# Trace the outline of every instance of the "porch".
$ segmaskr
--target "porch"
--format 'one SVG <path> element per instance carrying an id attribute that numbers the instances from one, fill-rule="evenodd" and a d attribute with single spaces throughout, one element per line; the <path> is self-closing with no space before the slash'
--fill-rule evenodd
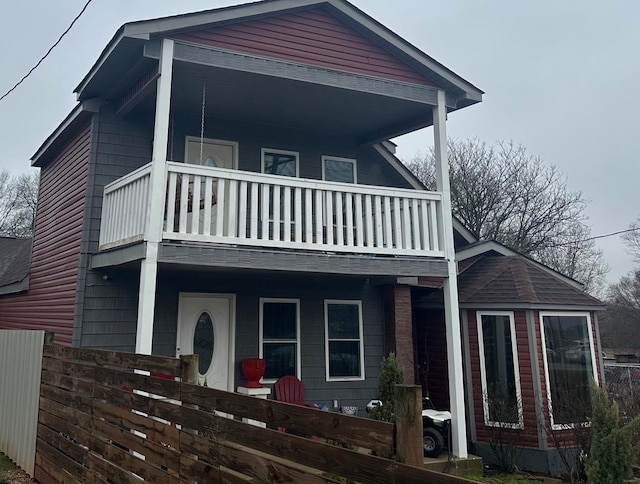
<path id="1" fill-rule="evenodd" d="M 166 241 L 182 241 L 312 251 L 325 251 L 369 255 L 414 256 L 444 258 L 442 235 L 441 193 L 433 192 L 302 179 L 172 162 L 164 162 L 165 187 L 164 203 L 156 209 L 162 210 L 163 229 L 161 238 Z M 106 250 L 143 240 L 149 218 L 149 195 L 151 168 L 150 163 L 104 187 L 99 249 Z"/>

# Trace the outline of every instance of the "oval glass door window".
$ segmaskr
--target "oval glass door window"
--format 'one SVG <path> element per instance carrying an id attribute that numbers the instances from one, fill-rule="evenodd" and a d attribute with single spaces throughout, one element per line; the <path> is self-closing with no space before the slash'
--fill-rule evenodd
<path id="1" fill-rule="evenodd" d="M 213 358 L 214 338 L 213 324 L 210 316 L 207 312 L 203 312 L 198 318 L 194 331 L 193 342 L 193 353 L 198 355 L 198 370 L 200 375 L 205 375 L 209 369 Z"/>

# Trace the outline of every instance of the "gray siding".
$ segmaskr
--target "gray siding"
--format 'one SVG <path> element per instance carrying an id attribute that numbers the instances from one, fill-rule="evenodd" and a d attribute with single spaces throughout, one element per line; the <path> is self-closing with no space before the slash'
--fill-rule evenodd
<path id="1" fill-rule="evenodd" d="M 407 181 L 394 169 L 371 146 L 357 146 L 355 140 L 281 127 L 243 123 L 226 119 L 206 117 L 204 138 L 222 139 L 239 142 L 239 169 L 256 172 L 261 172 L 261 149 L 266 148 L 286 150 L 299 152 L 300 178 L 322 179 L 322 169 L 321 156 L 326 155 L 357 159 L 357 181 L 361 184 L 407 188 L 411 188 Z M 195 112 L 188 116 L 178 115 L 174 116 L 173 137 L 169 144 L 169 158 L 175 161 L 184 161 L 186 136 L 200 137 L 200 112 Z"/>
<path id="2" fill-rule="evenodd" d="M 73 346 L 80 346 L 110 348 L 131 351 L 135 346 L 135 336 L 139 269 L 126 276 L 125 280 L 112 279 L 105 281 L 100 273 L 90 270 L 90 254 L 97 252 L 98 246 L 104 186 L 149 162 L 151 158 L 152 119 L 123 118 L 114 116 L 106 107 L 92 119 L 92 138 L 82 237 L 82 250 L 79 270 L 74 321 Z"/>
<path id="3" fill-rule="evenodd" d="M 367 402 L 377 396 L 377 381 L 379 366 L 383 353 L 383 307 L 382 288 L 369 285 L 366 279 L 341 277 L 245 275 L 206 273 L 181 273 L 165 271 L 161 273 L 157 292 L 156 319 L 154 337 L 154 352 L 166 355 L 175 355 L 178 300 L 179 292 L 200 292 L 236 294 L 236 351 L 235 386 L 245 383 L 239 364 L 244 357 L 256 357 L 259 353 L 259 298 L 300 298 L 300 327 L 302 379 L 306 386 L 306 400 L 310 402 L 322 402 L 331 405 L 331 400 L 337 398 L 341 405 L 358 405 L 363 413 Z M 325 376 L 324 299 L 351 299 L 362 300 L 364 341 L 365 345 L 365 381 L 327 382 Z"/>

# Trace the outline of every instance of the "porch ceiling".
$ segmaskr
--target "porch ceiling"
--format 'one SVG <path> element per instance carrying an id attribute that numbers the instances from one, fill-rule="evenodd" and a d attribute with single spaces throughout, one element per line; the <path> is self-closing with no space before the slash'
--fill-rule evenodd
<path id="1" fill-rule="evenodd" d="M 171 111 L 178 114 L 201 114 L 204 85 L 205 93 L 205 115 L 219 118 L 225 118 L 261 124 L 274 125 L 354 138 L 360 143 L 372 143 L 390 138 L 432 124 L 431 105 L 390 96 L 261 74 L 179 61 L 174 61 Z M 138 108 L 154 111 L 155 95 L 149 95 Z"/>

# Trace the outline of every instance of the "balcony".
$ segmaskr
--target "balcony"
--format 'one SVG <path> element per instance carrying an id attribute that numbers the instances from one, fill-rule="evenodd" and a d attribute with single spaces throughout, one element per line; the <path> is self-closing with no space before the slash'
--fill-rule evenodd
<path id="1" fill-rule="evenodd" d="M 167 179 L 163 219 L 163 240 L 221 244 L 278 249 L 289 249 L 371 255 L 444 257 L 441 228 L 441 194 L 434 192 L 329 182 L 169 162 L 165 162 Z M 147 222 L 151 164 L 147 165 L 106 186 L 104 192 L 99 248 L 104 250 L 143 241 Z"/>

